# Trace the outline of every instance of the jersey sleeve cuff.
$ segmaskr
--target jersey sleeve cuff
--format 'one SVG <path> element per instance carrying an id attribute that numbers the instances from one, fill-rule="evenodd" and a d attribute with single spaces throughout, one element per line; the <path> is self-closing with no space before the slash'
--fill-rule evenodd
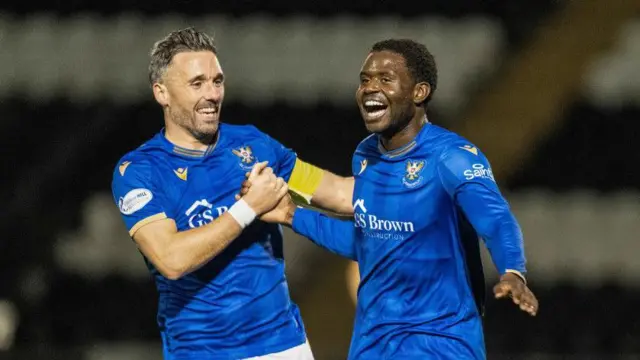
<path id="1" fill-rule="evenodd" d="M 315 217 L 318 213 L 314 211 L 300 207 L 298 207 L 295 212 L 293 216 L 292 223 L 291 227 L 293 231 L 303 236 L 308 237 L 313 237 L 311 233 L 313 228 L 317 228 L 317 222 L 315 221 Z"/>
<path id="2" fill-rule="evenodd" d="M 141 228 L 153 222 L 165 219 L 167 218 L 166 212 L 162 212 L 145 218 L 137 222 L 129 231 L 130 236 L 133 237 L 134 234 Z"/>

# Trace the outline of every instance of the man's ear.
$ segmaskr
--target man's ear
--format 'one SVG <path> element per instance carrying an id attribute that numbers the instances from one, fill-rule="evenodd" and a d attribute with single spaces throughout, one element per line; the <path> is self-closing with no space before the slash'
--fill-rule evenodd
<path id="1" fill-rule="evenodd" d="M 164 84 L 157 82 L 153 84 L 153 90 L 154 96 L 157 102 L 163 107 L 168 106 L 170 97 L 166 87 Z"/>
<path id="2" fill-rule="evenodd" d="M 414 90 L 413 96 L 413 100 L 415 104 L 422 104 L 429 96 L 431 92 L 431 88 L 429 83 L 425 82 L 420 82 L 415 85 Z"/>

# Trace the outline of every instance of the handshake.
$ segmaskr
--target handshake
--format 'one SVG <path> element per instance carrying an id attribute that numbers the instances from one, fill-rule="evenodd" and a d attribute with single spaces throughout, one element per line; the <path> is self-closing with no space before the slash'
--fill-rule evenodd
<path id="1" fill-rule="evenodd" d="M 288 186 L 284 179 L 280 177 L 276 177 L 271 167 L 267 167 L 267 161 L 255 164 L 251 171 L 246 174 L 247 179 L 243 181 L 240 193 L 235 196 L 236 200 L 244 200 L 255 213 L 260 220 L 271 223 L 276 223 L 291 226 L 292 221 L 296 206 L 288 193 Z"/>

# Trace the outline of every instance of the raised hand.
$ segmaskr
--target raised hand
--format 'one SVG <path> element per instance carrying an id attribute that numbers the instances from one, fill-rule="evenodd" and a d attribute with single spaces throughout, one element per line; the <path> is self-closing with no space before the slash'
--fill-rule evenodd
<path id="1" fill-rule="evenodd" d="M 276 223 L 291 226 L 292 224 L 293 216 L 297 207 L 292 200 L 291 196 L 289 194 L 285 194 L 275 207 L 271 210 L 265 213 L 260 216 L 260 220 L 271 223 Z"/>

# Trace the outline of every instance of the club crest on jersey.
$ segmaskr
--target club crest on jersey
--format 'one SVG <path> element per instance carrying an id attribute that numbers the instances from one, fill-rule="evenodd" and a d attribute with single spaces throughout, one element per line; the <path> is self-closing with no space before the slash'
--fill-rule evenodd
<path id="1" fill-rule="evenodd" d="M 240 167 L 246 170 L 250 170 L 257 161 L 256 157 L 253 155 L 252 150 L 250 146 L 243 146 L 232 150 L 233 154 L 240 158 L 240 164 L 239 162 Z"/>
<path id="2" fill-rule="evenodd" d="M 402 180 L 404 185 L 410 188 L 412 188 L 420 184 L 422 180 L 421 172 L 422 172 L 425 165 L 425 160 L 408 160 L 406 163 L 406 170 L 405 175 Z"/>

